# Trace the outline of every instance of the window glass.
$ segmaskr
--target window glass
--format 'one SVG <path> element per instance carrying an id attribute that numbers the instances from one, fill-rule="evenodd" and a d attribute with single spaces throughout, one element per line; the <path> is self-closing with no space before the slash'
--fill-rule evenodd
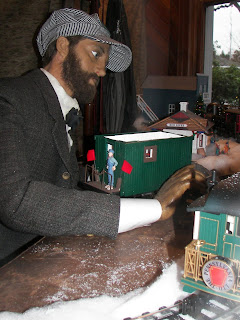
<path id="1" fill-rule="evenodd" d="M 228 215 L 227 214 L 226 229 L 225 233 L 228 234 L 233 234 L 234 232 L 235 217 Z"/>
<path id="2" fill-rule="evenodd" d="M 170 115 L 174 113 L 175 113 L 175 104 L 171 104 L 167 105 L 169 106 L 168 110 L 168 114 Z"/>
<path id="3" fill-rule="evenodd" d="M 157 147 L 156 145 L 154 146 L 148 146 L 144 147 L 144 162 L 153 162 L 157 160 Z"/>

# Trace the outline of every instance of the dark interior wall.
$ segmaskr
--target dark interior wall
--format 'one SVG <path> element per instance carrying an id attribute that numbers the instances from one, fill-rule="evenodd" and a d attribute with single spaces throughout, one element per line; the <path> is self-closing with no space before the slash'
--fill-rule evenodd
<path id="1" fill-rule="evenodd" d="M 142 93 L 142 85 L 147 75 L 147 63 L 146 65 L 147 58 L 146 51 L 148 38 L 146 32 L 146 24 L 145 5 L 145 1 L 139 0 L 123 0 L 124 5 L 127 17 L 128 23 L 129 32 L 131 40 L 133 56 L 133 67 L 135 80 L 136 90 L 137 93 Z"/>
<path id="2" fill-rule="evenodd" d="M 203 73 L 204 49 L 205 23 L 205 6 L 200 0 L 161 0 L 163 1 L 148 0 L 145 6 L 146 22 L 147 50 L 147 75 L 182 76 L 194 76 L 198 73 Z"/>
<path id="3" fill-rule="evenodd" d="M 36 35 L 36 31 L 39 26 L 47 17 L 50 11 L 58 9 L 62 6 L 62 0 L 56 0 L 52 1 L 46 0 L 29 0 L 27 1 L 17 0 L 0 1 L 0 21 L 1 25 L 0 30 L 0 77 L 15 76 L 19 75 L 29 70 L 37 67 L 38 63 L 38 59 L 33 45 Z"/>
<path id="4" fill-rule="evenodd" d="M 149 77 L 156 76 L 187 76 L 192 77 L 199 73 L 203 73 L 204 67 L 204 49 L 205 27 L 205 3 L 201 0 L 138 0 L 137 7 L 134 0 L 130 1 L 125 0 L 124 3 L 127 15 L 129 28 L 133 47 L 133 55 L 134 59 L 133 63 L 137 92 L 142 94 L 142 90 Z M 140 6 L 142 20 L 136 19 L 136 8 Z M 139 52 L 143 53 L 140 56 Z"/>
<path id="5" fill-rule="evenodd" d="M 205 26 L 205 7 L 201 1 L 197 0 L 184 0 L 185 5 L 182 5 L 183 1 L 181 0 L 171 0 L 170 29 L 169 54 L 168 75 L 181 76 L 193 76 L 197 73 L 202 73 L 204 69 L 204 48 Z"/>
<path id="6" fill-rule="evenodd" d="M 146 39 L 147 61 L 146 59 L 147 67 L 147 73 L 153 75 L 168 75 L 169 49 L 170 25 L 170 0 L 158 1 L 150 0 L 146 2 L 145 10 L 146 24 Z"/>

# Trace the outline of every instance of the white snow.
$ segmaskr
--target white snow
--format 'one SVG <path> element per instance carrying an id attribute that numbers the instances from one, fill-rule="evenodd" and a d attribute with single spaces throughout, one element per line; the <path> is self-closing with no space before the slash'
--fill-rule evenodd
<path id="1" fill-rule="evenodd" d="M 57 302 L 42 308 L 33 308 L 27 311 L 22 314 L 10 312 L 4 312 L 0 313 L 0 320 L 70 320 L 123 320 L 124 318 L 131 317 L 133 318 L 140 315 L 144 312 L 157 310 L 159 307 L 172 305 L 177 300 L 182 299 L 188 295 L 182 289 L 181 279 L 183 272 L 183 266 L 184 260 L 183 258 L 178 261 L 166 266 L 161 276 L 159 276 L 155 282 L 148 287 L 143 289 L 138 289 L 120 297 L 101 296 L 96 298 L 86 299 L 81 299 L 73 301 L 63 302 Z"/>

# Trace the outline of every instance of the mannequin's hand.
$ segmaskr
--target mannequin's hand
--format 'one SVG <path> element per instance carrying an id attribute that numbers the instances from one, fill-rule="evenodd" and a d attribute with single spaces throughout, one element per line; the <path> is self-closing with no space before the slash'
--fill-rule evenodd
<path id="1" fill-rule="evenodd" d="M 155 197 L 161 204 L 162 208 L 162 214 L 160 220 L 165 220 L 171 217 L 174 213 L 178 202 L 186 191 L 191 188 L 197 190 L 203 194 L 207 193 L 207 184 L 206 179 L 210 174 L 210 172 L 201 166 L 197 165 L 189 165 L 184 167 L 173 174 L 163 185 L 159 190 Z"/>

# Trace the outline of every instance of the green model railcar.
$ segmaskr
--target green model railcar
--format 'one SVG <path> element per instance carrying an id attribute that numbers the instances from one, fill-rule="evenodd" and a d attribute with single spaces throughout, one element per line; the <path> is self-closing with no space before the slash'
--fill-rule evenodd
<path id="1" fill-rule="evenodd" d="M 177 170 L 191 163 L 192 147 L 192 137 L 185 137 L 174 134 L 162 132 L 146 132 L 142 133 L 134 133 L 110 135 L 99 135 L 95 136 L 96 169 L 100 172 L 106 169 L 106 163 L 109 149 L 114 149 L 114 156 L 118 162 L 114 176 L 115 186 L 119 180 L 121 180 L 120 189 L 120 196 L 125 197 L 152 192 L 156 190 Z M 132 168 L 131 172 L 124 171 L 123 166 L 125 162 Z M 107 175 L 105 175 L 105 181 L 107 184 Z"/>
<path id="2" fill-rule="evenodd" d="M 191 293 L 196 290 L 200 290 L 229 299 L 235 300 L 240 302 L 240 215 L 239 205 L 240 185 L 240 173 L 237 173 L 232 176 L 219 182 L 216 186 L 213 187 L 209 194 L 198 199 L 189 206 L 188 211 L 195 211 L 195 218 L 192 242 L 186 246 L 185 251 L 184 275 L 182 281 L 184 284 L 184 290 Z"/>

